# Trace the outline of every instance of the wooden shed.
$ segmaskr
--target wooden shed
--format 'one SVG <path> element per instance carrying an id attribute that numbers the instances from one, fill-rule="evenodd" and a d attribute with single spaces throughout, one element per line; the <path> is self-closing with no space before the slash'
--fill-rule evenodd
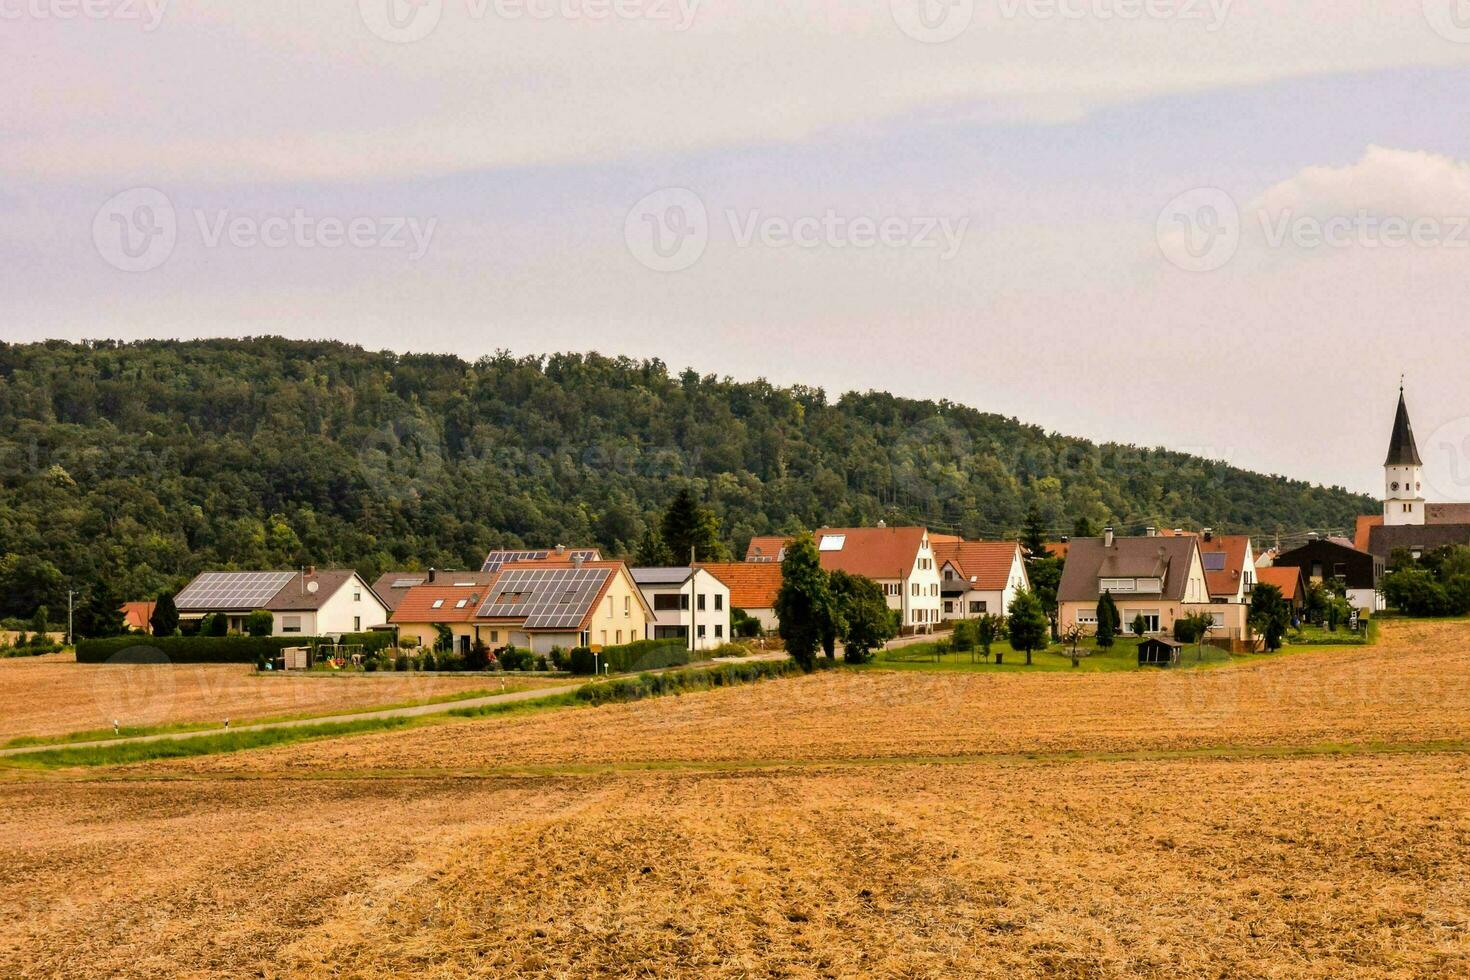
<path id="1" fill-rule="evenodd" d="M 1183 644 L 1175 640 L 1161 637 L 1147 637 L 1138 644 L 1138 666 L 1151 666 L 1168 667 L 1177 665 Z"/>

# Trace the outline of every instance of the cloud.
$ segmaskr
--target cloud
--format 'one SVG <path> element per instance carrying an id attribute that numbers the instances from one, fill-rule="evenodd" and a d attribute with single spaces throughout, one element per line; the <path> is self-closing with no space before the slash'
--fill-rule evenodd
<path id="1" fill-rule="evenodd" d="M 1420 150 L 1402 150 L 1370 145 L 1358 162 L 1342 167 L 1308 166 L 1292 177 L 1270 187 L 1251 205 L 1254 210 L 1275 214 L 1287 213 L 1316 216 L 1352 215 L 1359 212 L 1410 219 L 1470 216 L 1470 162 Z"/>

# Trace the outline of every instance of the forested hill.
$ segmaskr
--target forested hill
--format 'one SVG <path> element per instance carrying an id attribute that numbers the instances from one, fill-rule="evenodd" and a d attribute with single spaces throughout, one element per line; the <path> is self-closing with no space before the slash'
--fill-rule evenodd
<path id="1" fill-rule="evenodd" d="M 177 585 L 202 567 L 355 566 L 367 574 L 412 564 L 475 567 L 491 545 L 591 544 L 625 554 L 678 488 L 689 484 L 720 516 L 728 545 L 737 553 L 751 534 L 827 524 L 918 522 L 980 538 L 1014 534 L 1032 503 L 1059 533 L 1080 516 L 1126 528 L 1184 525 L 1259 532 L 1345 526 L 1375 506 L 1367 497 L 1247 472 L 1180 454 L 1071 439 L 963 406 L 868 393 L 831 400 L 820 390 L 670 373 L 662 363 L 572 354 L 517 359 L 505 354 L 470 363 L 456 357 L 371 352 L 343 344 L 264 338 L 235 341 L 0 345 L 0 603 L 7 615 L 28 615 L 39 601 L 64 609 L 65 591 L 111 577 L 121 598 L 140 598 Z"/>

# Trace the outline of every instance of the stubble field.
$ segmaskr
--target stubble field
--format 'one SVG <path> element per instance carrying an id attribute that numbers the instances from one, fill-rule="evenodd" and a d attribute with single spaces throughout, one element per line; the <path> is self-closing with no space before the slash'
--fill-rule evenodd
<path id="1" fill-rule="evenodd" d="M 627 705 L 494 718 L 254 752 L 86 772 L 10 773 L 0 780 L 0 914 L 13 926 L 0 935 L 0 975 L 563 976 L 1446 976 L 1470 973 L 1470 696 L 1465 692 L 1470 626 L 1400 623 L 1372 651 L 1293 655 L 1238 671 L 1065 677 L 935 677 L 911 673 L 820 676 Z M 1193 684 L 1185 701 L 1160 685 Z"/>

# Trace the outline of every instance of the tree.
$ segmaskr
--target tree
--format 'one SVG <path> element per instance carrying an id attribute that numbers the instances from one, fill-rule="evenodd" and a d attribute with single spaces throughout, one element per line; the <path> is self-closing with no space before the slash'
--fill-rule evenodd
<path id="1" fill-rule="evenodd" d="M 870 578 L 839 571 L 832 572 L 829 578 L 831 591 L 836 605 L 838 622 L 844 644 L 844 659 L 850 663 L 866 663 L 872 659 L 873 651 L 888 641 L 896 632 L 894 621 L 881 586 Z"/>
<path id="2" fill-rule="evenodd" d="M 121 602 L 110 586 L 108 579 L 104 578 L 95 583 L 77 611 L 77 632 L 84 637 L 97 638 L 121 635 L 127 631 L 121 608 Z"/>
<path id="3" fill-rule="evenodd" d="M 49 612 L 48 608 L 44 604 L 37 607 L 31 622 L 31 630 L 36 633 L 44 635 L 49 631 L 49 624 L 48 620 Z"/>
<path id="4" fill-rule="evenodd" d="M 199 627 L 199 635 L 217 637 L 226 636 L 228 632 L 228 619 L 223 613 L 212 613 L 204 616 Z"/>
<path id="5" fill-rule="evenodd" d="M 805 670 L 810 671 L 814 665 L 817 650 L 821 647 L 824 637 L 829 634 L 836 614 L 828 574 L 821 566 L 815 543 L 810 534 L 803 533 L 787 544 L 782 565 L 782 584 L 776 598 L 774 610 L 779 620 L 779 634 L 785 642 L 788 654 Z"/>
<path id="6" fill-rule="evenodd" d="M 657 530 L 649 526 L 645 531 L 639 543 L 632 562 L 635 567 L 667 567 L 675 564 L 674 558 Z M 686 551 L 684 560 L 688 560 Z"/>
<path id="7" fill-rule="evenodd" d="M 1079 516 L 1074 520 L 1073 527 L 1073 536 L 1081 538 L 1098 536 L 1099 532 L 1096 523 L 1086 516 Z"/>
<path id="8" fill-rule="evenodd" d="M 481 639 L 477 637 L 472 645 L 466 658 L 466 669 L 472 671 L 484 671 L 489 669 L 490 653 L 488 645 Z"/>
<path id="9" fill-rule="evenodd" d="M 1024 522 L 1021 537 L 1021 543 L 1028 555 L 1028 561 L 1039 561 L 1053 557 L 1046 546 L 1046 528 L 1039 510 L 1033 505 L 1028 511 Z"/>
<path id="10" fill-rule="evenodd" d="M 273 634 L 274 628 L 274 617 L 270 611 L 258 609 L 245 616 L 244 627 L 245 633 L 252 637 L 267 637 Z"/>
<path id="11" fill-rule="evenodd" d="M 1135 617 L 1131 624 L 1131 630 L 1137 638 L 1142 639 L 1147 632 L 1147 622 L 1142 613 L 1138 613 Z"/>
<path id="12" fill-rule="evenodd" d="M 452 631 L 448 626 L 442 623 L 435 623 L 434 627 L 436 636 L 433 650 L 440 653 L 452 652 L 454 640 Z"/>
<path id="13" fill-rule="evenodd" d="M 1278 587 L 1258 582 L 1252 589 L 1248 622 L 1252 630 L 1261 634 L 1267 651 L 1275 651 L 1280 649 L 1284 635 L 1290 623 L 1290 608 Z"/>
<path id="14" fill-rule="evenodd" d="M 1060 582 L 1064 569 L 1064 560 L 1056 557 L 1048 557 L 1029 562 L 1027 570 L 1032 592 L 1041 603 L 1044 611 L 1049 618 L 1054 619 L 1056 615 L 1058 604 L 1057 598 Z"/>
<path id="15" fill-rule="evenodd" d="M 1040 602 L 1031 591 L 1023 589 L 1018 591 L 1011 605 L 1008 618 L 1008 632 L 1010 645 L 1014 650 L 1026 652 L 1026 665 L 1032 665 L 1032 651 L 1046 647 L 1049 636 L 1050 623 Z"/>
<path id="16" fill-rule="evenodd" d="M 178 630 L 179 616 L 174 599 L 174 593 L 166 591 L 158 595 L 149 623 L 153 636 L 171 636 Z"/>
<path id="17" fill-rule="evenodd" d="M 975 632 L 976 642 L 979 647 L 986 662 L 990 659 L 992 651 L 992 645 L 1006 635 L 1006 620 L 998 614 L 985 613 L 975 620 Z"/>
<path id="18" fill-rule="evenodd" d="M 1121 625 L 1121 616 L 1115 601 L 1111 595 L 1110 591 L 1105 590 L 1100 598 L 1097 610 L 1097 646 L 1101 649 L 1110 649 L 1114 644 L 1116 635 Z"/>
<path id="19" fill-rule="evenodd" d="M 1074 624 L 1065 630 L 1062 636 L 1062 641 L 1070 646 L 1071 664 L 1073 668 L 1080 666 L 1078 651 L 1078 645 L 1086 633 L 1080 625 Z"/>
<path id="20" fill-rule="evenodd" d="M 952 642 L 956 652 L 973 652 L 975 646 L 974 623 L 970 620 L 960 620 L 955 623 L 953 630 Z"/>
<path id="21" fill-rule="evenodd" d="M 701 506 L 690 489 L 686 487 L 679 490 L 663 516 L 660 536 L 676 563 L 687 562 L 692 552 L 699 561 L 720 561 L 729 556 L 720 537 L 720 524 L 713 512 Z"/>

